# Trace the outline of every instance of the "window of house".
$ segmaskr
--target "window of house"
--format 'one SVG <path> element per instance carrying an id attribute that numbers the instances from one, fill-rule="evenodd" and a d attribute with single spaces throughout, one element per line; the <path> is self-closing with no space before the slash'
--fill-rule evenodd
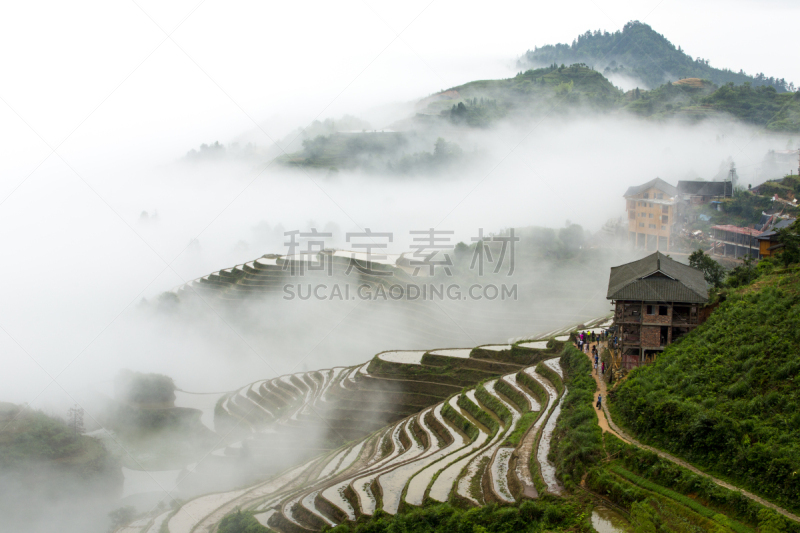
<path id="1" fill-rule="evenodd" d="M 668 224 L 669 218 L 669 217 L 665 215 L 663 216 L 662 217 L 662 223 L 667 224 Z"/>
<path id="2" fill-rule="evenodd" d="M 667 228 L 666 226 L 662 225 L 661 228 L 661 230 L 666 230 Z"/>
<path id="3" fill-rule="evenodd" d="M 655 307 L 657 306 L 651 305 L 646 305 L 646 314 L 649 315 L 655 315 Z"/>
<path id="4" fill-rule="evenodd" d="M 657 199 L 663 199 L 663 193 L 659 193 L 658 195 L 657 193 Z"/>
<path id="5" fill-rule="evenodd" d="M 665 206 L 667 205 L 663 206 L 662 207 L 662 213 L 667 214 L 669 213 L 669 206 Z"/>
<path id="6" fill-rule="evenodd" d="M 653 218 L 653 214 L 651 212 L 649 215 L 649 218 Z"/>
<path id="7" fill-rule="evenodd" d="M 643 196 L 644 199 L 648 199 L 649 197 L 649 193 L 644 193 Z"/>
<path id="8" fill-rule="evenodd" d="M 652 208 L 654 204 L 653 203 L 649 203 L 649 207 Z"/>
<path id="9" fill-rule="evenodd" d="M 644 227 L 644 223 L 642 222 L 640 222 L 639 225 L 640 227 Z"/>
<path id="10" fill-rule="evenodd" d="M 629 213 L 629 217 L 630 219 L 634 219 L 636 217 L 636 213 L 634 211 L 630 211 Z"/>
<path id="11" fill-rule="evenodd" d="M 654 224 L 649 224 L 649 228 L 652 229 L 656 229 L 656 225 Z"/>
<path id="12" fill-rule="evenodd" d="M 659 313 L 657 313 L 661 316 L 667 316 L 668 314 L 668 306 L 662 305 L 663 306 L 659 306 Z"/>

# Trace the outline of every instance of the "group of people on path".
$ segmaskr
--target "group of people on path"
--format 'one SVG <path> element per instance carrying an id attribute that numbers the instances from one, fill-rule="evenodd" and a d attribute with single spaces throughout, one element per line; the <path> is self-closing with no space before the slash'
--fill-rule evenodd
<path id="1" fill-rule="evenodd" d="M 594 362 L 593 369 L 593 373 L 597 373 L 599 366 L 600 374 L 604 375 L 605 371 L 605 361 L 600 362 L 599 358 L 598 343 L 609 339 L 609 330 L 602 330 L 600 334 L 593 331 L 586 331 L 580 332 L 577 336 L 577 343 L 580 350 L 592 356 Z M 596 406 L 599 411 L 602 407 L 602 395 L 598 394 Z M 614 345 L 617 339 L 615 335 Z"/>

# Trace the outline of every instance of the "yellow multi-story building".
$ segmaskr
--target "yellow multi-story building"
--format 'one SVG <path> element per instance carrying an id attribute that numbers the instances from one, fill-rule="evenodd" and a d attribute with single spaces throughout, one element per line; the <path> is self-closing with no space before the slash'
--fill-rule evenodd
<path id="1" fill-rule="evenodd" d="M 677 220 L 679 200 L 678 189 L 658 177 L 648 182 L 639 186 L 630 187 L 624 195 L 627 205 L 629 242 L 635 247 L 650 250 L 669 251 Z"/>

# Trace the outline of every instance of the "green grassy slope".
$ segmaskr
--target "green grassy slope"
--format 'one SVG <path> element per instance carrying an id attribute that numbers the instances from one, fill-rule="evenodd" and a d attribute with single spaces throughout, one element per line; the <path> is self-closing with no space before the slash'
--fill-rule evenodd
<path id="1" fill-rule="evenodd" d="M 765 276 L 754 284 L 732 292 L 705 324 L 682 340 L 670 346 L 654 364 L 635 370 L 611 395 L 614 417 L 647 442 L 683 457 L 696 465 L 795 511 L 800 510 L 800 353 L 800 274 L 795 271 Z"/>

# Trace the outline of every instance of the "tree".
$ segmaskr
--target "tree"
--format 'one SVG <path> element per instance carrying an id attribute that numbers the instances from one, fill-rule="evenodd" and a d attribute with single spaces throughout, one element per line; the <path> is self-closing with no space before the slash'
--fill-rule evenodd
<path id="1" fill-rule="evenodd" d="M 755 267 L 752 257 L 748 255 L 744 259 L 742 265 L 737 266 L 729 272 L 726 282 L 727 285 L 734 288 L 749 284 L 757 278 L 759 274 Z"/>
<path id="2" fill-rule="evenodd" d="M 447 159 L 461 155 L 462 151 L 460 147 L 455 143 L 449 143 L 442 138 L 440 136 L 435 143 L 433 155 L 434 155 L 434 159 L 441 160 Z"/>
<path id="3" fill-rule="evenodd" d="M 114 531 L 120 527 L 128 524 L 136 517 L 136 509 L 132 506 L 125 506 L 114 510 L 109 513 L 108 514 L 111 523 L 108 531 Z"/>
<path id="4" fill-rule="evenodd" d="M 714 288 L 720 287 L 723 281 L 725 274 L 725 270 L 721 265 L 708 255 L 704 253 L 700 248 L 689 256 L 689 262 L 690 266 L 702 271 L 705 279 L 710 286 Z"/>
<path id="5" fill-rule="evenodd" d="M 585 241 L 585 237 L 583 229 L 580 225 L 571 223 L 567 221 L 567 226 L 558 230 L 558 239 L 560 242 L 559 251 L 556 253 L 561 257 L 568 257 L 579 251 L 583 246 Z"/>
<path id="6" fill-rule="evenodd" d="M 136 372 L 123 368 L 114 379 L 116 395 L 122 401 L 134 404 L 165 404 L 169 406 L 174 406 L 176 388 L 173 379 L 162 374 Z"/>

